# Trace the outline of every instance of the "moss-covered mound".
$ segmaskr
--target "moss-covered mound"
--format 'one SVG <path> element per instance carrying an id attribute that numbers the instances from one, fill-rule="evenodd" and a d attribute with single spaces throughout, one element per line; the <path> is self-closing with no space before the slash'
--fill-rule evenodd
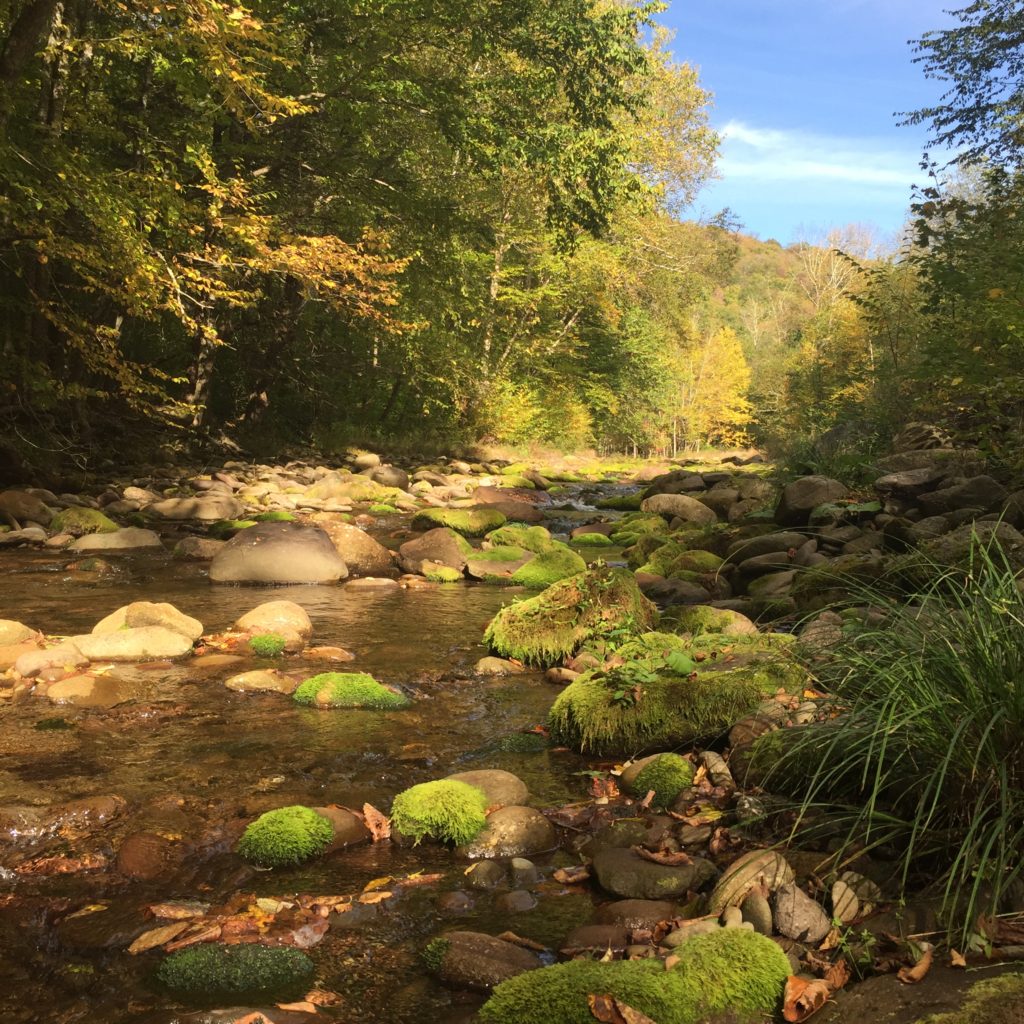
<path id="1" fill-rule="evenodd" d="M 388 503 L 378 502 L 374 502 L 369 505 L 368 511 L 373 514 L 378 515 L 385 515 L 398 514 L 401 510 L 394 505 Z"/>
<path id="2" fill-rule="evenodd" d="M 287 640 L 278 633 L 264 633 L 252 637 L 249 641 L 249 647 L 254 656 L 265 658 L 275 658 L 280 656 L 285 652 L 287 645 Z"/>
<path id="3" fill-rule="evenodd" d="M 248 825 L 236 848 L 236 852 L 246 860 L 264 867 L 278 867 L 298 864 L 322 854 L 334 840 L 334 830 L 330 821 L 313 809 L 299 805 L 295 805 L 266 812 Z"/>
<path id="4" fill-rule="evenodd" d="M 366 673 L 331 673 L 319 674 L 303 682 L 294 692 L 293 699 L 299 704 L 321 708 L 368 708 L 382 710 L 392 710 L 408 707 L 411 702 L 402 694 L 386 688 Z"/>
<path id="5" fill-rule="evenodd" d="M 721 671 L 705 671 L 689 675 L 672 674 L 665 666 L 633 662 L 607 672 L 586 672 L 561 692 L 552 707 L 548 722 L 552 741 L 580 751 L 601 754 L 629 754 L 653 747 L 672 747 L 720 735 L 753 710 L 766 697 L 781 688 L 798 692 L 805 682 L 805 674 L 797 664 L 779 658 Z"/>
<path id="6" fill-rule="evenodd" d="M 632 494 L 627 494 L 610 496 L 599 500 L 596 504 L 597 509 L 603 509 L 627 511 L 639 511 L 643 496 L 642 492 L 638 491 Z"/>
<path id="7" fill-rule="evenodd" d="M 509 475 L 503 475 L 502 479 L 498 481 L 498 487 L 525 489 L 532 490 L 537 488 L 534 481 L 522 475 L 511 474 Z"/>
<path id="8" fill-rule="evenodd" d="M 487 542 L 495 547 L 504 546 L 518 548 L 535 553 L 539 553 L 549 548 L 554 542 L 549 531 L 541 526 L 527 526 L 508 524 L 488 533 L 486 537 Z"/>
<path id="9" fill-rule="evenodd" d="M 757 628 L 749 618 L 735 611 L 703 605 L 678 605 L 667 609 L 663 614 L 662 626 L 671 628 L 680 633 L 688 633 L 696 636 L 711 633 L 733 637 L 757 634 Z"/>
<path id="10" fill-rule="evenodd" d="M 649 791 L 654 793 L 650 806 L 656 809 L 668 807 L 673 803 L 681 791 L 692 785 L 694 776 L 693 764 L 685 758 L 675 753 L 666 753 L 657 756 L 640 770 L 632 785 L 633 792 L 643 798 Z"/>
<path id="11" fill-rule="evenodd" d="M 550 548 L 536 555 L 528 562 L 513 573 L 510 583 L 536 589 L 543 589 L 559 581 L 575 575 L 586 570 L 586 563 L 582 557 L 565 545 L 553 542 Z"/>
<path id="12" fill-rule="evenodd" d="M 50 531 L 55 534 L 63 533 L 78 537 L 91 534 L 108 533 L 118 530 L 118 525 L 97 509 L 77 507 L 71 507 L 58 512 L 52 519 L 49 525 Z"/>
<path id="13" fill-rule="evenodd" d="M 391 811 L 392 826 L 403 836 L 411 838 L 417 843 L 427 837 L 443 842 L 461 845 L 472 842 L 486 826 L 487 799 L 481 789 L 457 780 L 439 780 L 414 786 L 395 796 Z"/>
<path id="14" fill-rule="evenodd" d="M 505 607 L 493 618 L 485 633 L 485 640 L 497 653 L 536 665 L 549 665 L 573 655 L 584 642 L 601 634 L 621 629 L 649 630 L 657 620 L 656 607 L 640 593 L 633 575 L 627 570 L 601 567 L 562 580 L 550 586 L 537 596 Z"/>
<path id="15" fill-rule="evenodd" d="M 216 539 L 225 540 L 230 538 L 242 530 L 257 525 L 256 519 L 244 519 L 242 520 L 220 520 L 210 525 L 209 530 L 210 536 Z"/>
<path id="16" fill-rule="evenodd" d="M 439 583 L 457 583 L 464 579 L 463 573 L 452 567 L 436 562 L 430 562 L 425 560 L 422 564 L 422 573 L 428 581 Z"/>
<path id="17" fill-rule="evenodd" d="M 598 637 L 586 643 L 579 653 L 592 655 L 602 662 L 613 659 L 617 662 L 628 662 L 638 660 L 663 659 L 674 653 L 689 655 L 691 647 L 688 639 L 674 634 L 655 631 L 631 636 L 625 639 L 618 637 L 610 639 Z M 687 671 L 692 670 L 696 665 L 689 667 Z"/>
<path id="18" fill-rule="evenodd" d="M 485 507 L 478 507 L 469 509 L 437 508 L 424 509 L 417 513 L 412 522 L 413 529 L 428 530 L 438 527 L 447 527 L 467 537 L 481 537 L 505 524 L 506 516 L 496 509 Z"/>
<path id="19" fill-rule="evenodd" d="M 731 1012 L 740 1020 L 760 1020 L 776 1012 L 790 968 L 785 953 L 767 937 L 742 929 L 724 929 L 692 938 L 677 950 L 681 963 L 667 971 L 661 959 L 607 962 L 579 960 L 527 972 L 500 984 L 478 1014 L 483 1024 L 594 1024 L 587 997 L 595 994 L 610 995 L 661 1024 L 697 1024 L 715 1013 Z"/>
<path id="20" fill-rule="evenodd" d="M 713 553 L 699 549 L 689 549 L 679 544 L 670 543 L 661 546 L 652 553 L 647 563 L 641 566 L 638 571 L 660 575 L 669 578 L 684 573 L 714 573 L 722 566 L 723 560 Z"/>
<path id="21" fill-rule="evenodd" d="M 592 548 L 602 548 L 615 546 L 610 536 L 600 533 L 588 533 L 580 534 L 570 539 L 570 544 L 575 547 Z"/>
<path id="22" fill-rule="evenodd" d="M 660 516 L 643 513 L 636 514 L 624 517 L 618 524 L 616 531 L 611 535 L 614 542 L 622 546 L 627 546 L 637 543 L 642 537 L 652 535 L 668 535 L 669 527 L 665 520 Z"/>
<path id="23" fill-rule="evenodd" d="M 268 998 L 276 1001 L 296 997 L 307 991 L 314 975 L 314 964 L 307 955 L 296 949 L 249 944 L 229 945 L 202 944 L 181 950 L 165 958 L 155 974 L 159 984 L 187 1002 L 200 1002 L 228 998 Z"/>
<path id="24" fill-rule="evenodd" d="M 284 510 L 272 510 L 254 515 L 252 518 L 257 522 L 292 522 L 297 521 L 297 517 L 291 512 Z"/>

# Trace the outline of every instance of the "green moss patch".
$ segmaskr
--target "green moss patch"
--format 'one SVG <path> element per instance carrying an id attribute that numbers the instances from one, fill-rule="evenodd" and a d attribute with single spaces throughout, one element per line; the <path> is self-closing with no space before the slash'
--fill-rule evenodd
<path id="1" fill-rule="evenodd" d="M 951 1012 L 930 1015 L 920 1020 L 916 1024 L 1017 1024 L 1024 1019 L 1024 974 L 1015 971 L 977 982 L 971 986 L 961 1008 Z"/>
<path id="2" fill-rule="evenodd" d="M 416 514 L 412 522 L 413 529 L 428 530 L 438 527 L 447 527 L 467 537 L 480 537 L 504 525 L 507 518 L 497 509 L 485 507 L 467 509 L 433 508 L 422 510 Z"/>
<path id="3" fill-rule="evenodd" d="M 666 753 L 657 756 L 640 771 L 633 783 L 633 790 L 636 795 L 644 798 L 649 791 L 654 793 L 650 806 L 656 809 L 660 809 L 670 806 L 682 791 L 692 785 L 694 776 L 693 764 L 685 758 L 675 753 Z"/>
<path id="4" fill-rule="evenodd" d="M 411 702 L 403 695 L 385 687 L 366 673 L 332 673 L 319 674 L 302 682 L 293 695 L 293 699 L 299 704 L 321 708 L 368 708 L 382 710 L 392 710 L 408 707 Z"/>
<path id="5" fill-rule="evenodd" d="M 291 512 L 284 510 L 273 510 L 258 514 L 252 517 L 256 522 L 292 522 L 297 521 L 297 517 Z"/>
<path id="6" fill-rule="evenodd" d="M 581 556 L 563 544 L 553 543 L 550 548 L 536 555 L 512 574 L 511 581 L 514 585 L 526 586 L 533 589 L 543 589 L 559 581 L 575 575 L 587 569 L 586 563 Z"/>
<path id="7" fill-rule="evenodd" d="M 248 944 L 231 945 L 203 944 L 178 951 L 165 959 L 156 972 L 156 978 L 159 984 L 177 996 L 190 1002 L 242 997 L 281 1000 L 301 995 L 307 990 L 314 977 L 314 964 L 307 955 L 296 949 Z"/>
<path id="8" fill-rule="evenodd" d="M 65 533 L 77 537 L 86 535 L 115 532 L 119 529 L 118 525 L 98 510 L 89 508 L 71 507 L 58 512 L 51 521 L 49 528 L 53 534 Z"/>
<path id="9" fill-rule="evenodd" d="M 403 836 L 411 837 L 417 843 L 428 837 L 439 841 L 462 845 L 475 839 L 486 825 L 487 798 L 480 789 L 457 780 L 439 780 L 414 786 L 397 795 L 392 805 L 391 816 L 393 827 Z"/>
<path id="10" fill-rule="evenodd" d="M 485 633 L 485 640 L 497 653 L 536 665 L 549 665 L 573 655 L 583 643 L 600 635 L 623 629 L 642 631 L 650 629 L 657 619 L 657 609 L 640 592 L 633 576 L 628 570 L 603 567 L 578 574 L 553 584 L 536 597 L 507 606 L 493 618 Z"/>
<path id="11" fill-rule="evenodd" d="M 241 857 L 262 867 L 277 867 L 295 865 L 322 854 L 334 840 L 334 830 L 330 821 L 312 809 L 301 805 L 295 805 L 266 812 L 248 825 L 236 848 Z"/>
<path id="12" fill-rule="evenodd" d="M 642 492 L 639 491 L 633 494 L 616 495 L 604 498 L 595 503 L 597 508 L 602 509 L 628 511 L 639 511 L 643 496 Z"/>
<path id="13" fill-rule="evenodd" d="M 452 567 L 436 562 L 423 561 L 421 568 L 423 574 L 428 581 L 447 584 L 461 582 L 464 578 L 463 572 Z"/>
<path id="14" fill-rule="evenodd" d="M 212 524 L 209 528 L 209 535 L 215 539 L 226 540 L 242 530 L 257 525 L 255 519 L 245 519 L 241 520 L 220 520 Z"/>
<path id="15" fill-rule="evenodd" d="M 541 526 L 526 526 L 509 524 L 487 533 L 486 540 L 493 546 L 505 546 L 518 548 L 535 553 L 540 553 L 551 547 L 554 542 L 549 531 Z"/>
<path id="16" fill-rule="evenodd" d="M 603 548 L 615 546 L 610 536 L 600 533 L 590 533 L 580 534 L 571 538 L 569 543 L 574 547 L 593 548 Z"/>
<path id="17" fill-rule="evenodd" d="M 252 637 L 249 642 L 249 648 L 255 656 L 263 658 L 275 658 L 280 656 L 285 652 L 287 645 L 287 640 L 278 633 L 266 633 Z"/>

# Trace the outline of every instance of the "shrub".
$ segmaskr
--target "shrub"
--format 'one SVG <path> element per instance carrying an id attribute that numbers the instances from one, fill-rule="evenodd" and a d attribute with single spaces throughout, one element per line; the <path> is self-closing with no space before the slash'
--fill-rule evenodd
<path id="1" fill-rule="evenodd" d="M 192 1001 L 220 998 L 255 998 L 264 997 L 280 1000 L 299 995 L 306 991 L 314 976 L 314 964 L 308 956 L 296 949 L 249 944 L 229 945 L 203 944 L 184 949 L 172 954 L 163 961 L 156 973 L 158 983 L 179 997 Z"/>
<path id="2" fill-rule="evenodd" d="M 330 821 L 312 809 L 298 804 L 266 812 L 248 825 L 236 848 L 236 852 L 246 860 L 264 867 L 278 867 L 298 864 L 323 853 L 334 840 L 334 830 Z"/>
<path id="3" fill-rule="evenodd" d="M 382 685 L 366 673 L 322 673 L 304 681 L 294 692 L 293 699 L 300 704 L 322 708 L 368 708 L 380 710 L 390 710 L 406 708 L 411 703 L 407 697 Z"/>
<path id="4" fill-rule="evenodd" d="M 414 786 L 395 796 L 391 813 L 393 827 L 402 835 L 412 838 L 417 844 L 426 837 L 459 845 L 467 843 L 476 838 L 486 825 L 487 798 L 479 788 L 457 780 L 439 780 Z"/>
<path id="5" fill-rule="evenodd" d="M 287 640 L 278 633 L 266 633 L 252 637 L 249 642 L 250 651 L 256 656 L 263 658 L 276 658 L 283 654 L 287 645 Z"/>

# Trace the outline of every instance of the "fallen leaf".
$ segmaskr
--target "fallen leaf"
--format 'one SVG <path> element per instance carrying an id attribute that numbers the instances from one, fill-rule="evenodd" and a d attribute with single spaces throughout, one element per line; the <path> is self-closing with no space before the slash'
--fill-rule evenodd
<path id="1" fill-rule="evenodd" d="M 616 1008 L 622 1017 L 625 1024 L 657 1024 L 650 1017 L 618 1000 L 614 1000 Z"/>
<path id="2" fill-rule="evenodd" d="M 821 979 L 811 981 L 792 975 L 787 978 L 784 994 L 783 1016 L 786 1021 L 795 1024 L 806 1020 L 828 1002 L 832 991 L 827 982 Z"/>
<path id="3" fill-rule="evenodd" d="M 317 1007 L 312 1003 L 308 1001 L 302 1001 L 285 1004 L 276 1004 L 277 1008 L 285 1011 L 300 1012 L 315 1014 L 318 1012 Z"/>
<path id="4" fill-rule="evenodd" d="M 384 877 L 373 879 L 364 886 L 363 892 L 370 892 L 381 889 L 383 888 L 394 880 L 392 876 L 384 876 Z"/>
<path id="5" fill-rule="evenodd" d="M 539 952 L 545 951 L 547 947 L 540 943 L 520 936 L 510 931 L 505 931 L 496 937 L 502 940 L 517 945 L 524 948 Z"/>
<path id="6" fill-rule="evenodd" d="M 666 971 L 670 970 L 680 962 L 680 958 L 677 954 L 672 954 L 666 957 L 664 962 Z"/>
<path id="7" fill-rule="evenodd" d="M 657 864 L 669 866 L 676 866 L 693 864 L 692 858 L 683 851 L 651 851 L 641 846 L 633 846 L 632 851 L 642 858 Z"/>
<path id="8" fill-rule="evenodd" d="M 273 1020 L 264 1013 L 260 1012 L 254 1012 L 236 1019 L 230 1024 L 276 1024 Z"/>
<path id="9" fill-rule="evenodd" d="M 342 997 L 338 994 L 331 991 L 314 989 L 306 994 L 306 1001 L 310 1002 L 318 1006 L 331 1006 L 340 1005 L 343 1001 Z"/>
<path id="10" fill-rule="evenodd" d="M 163 945 L 177 937 L 185 930 L 190 927 L 190 923 L 186 921 L 179 921 L 152 929 L 139 936 L 128 948 L 127 952 L 131 955 L 135 955 Z"/>
<path id="11" fill-rule="evenodd" d="M 652 789 L 647 792 L 644 798 L 640 803 L 640 807 L 647 809 L 650 805 L 656 794 L 656 791 Z"/>
<path id="12" fill-rule="evenodd" d="M 156 918 L 174 920 L 185 920 L 204 916 L 210 908 L 210 904 L 194 901 L 169 901 L 163 903 L 153 904 L 148 907 L 149 912 Z"/>
<path id="13" fill-rule="evenodd" d="M 897 973 L 898 980 L 906 984 L 916 984 L 922 982 L 932 966 L 933 952 L 931 946 L 923 946 L 922 956 L 913 967 L 903 967 Z"/>
<path id="14" fill-rule="evenodd" d="M 56 875 L 77 873 L 100 870 L 107 866 L 107 858 L 99 854 L 87 854 L 77 858 L 60 855 L 36 858 L 25 862 L 15 867 L 15 873 L 20 875 L 27 874 Z"/>
<path id="15" fill-rule="evenodd" d="M 566 868 L 560 868 L 555 870 L 552 876 L 556 881 L 567 885 L 578 884 L 587 881 L 590 877 L 590 873 L 586 866 L 581 865 L 576 867 Z"/>
<path id="16" fill-rule="evenodd" d="M 619 1010 L 613 997 L 609 995 L 603 995 L 589 994 L 588 999 L 588 1005 L 593 1018 L 605 1024 L 627 1024 Z"/>
<path id="17" fill-rule="evenodd" d="M 964 956 L 955 949 L 950 949 L 950 966 L 954 968 L 966 968 L 967 964 Z"/>
<path id="18" fill-rule="evenodd" d="M 165 948 L 165 952 L 170 953 L 188 946 L 204 942 L 210 942 L 215 941 L 220 938 L 221 932 L 221 926 L 218 924 L 206 928 L 194 933 L 183 935 L 183 937 L 168 944 Z"/>
<path id="19" fill-rule="evenodd" d="M 829 985 L 830 989 L 834 992 L 844 987 L 849 981 L 851 977 L 851 971 L 848 963 L 846 959 L 839 959 L 827 970 L 822 979 Z"/>
<path id="20" fill-rule="evenodd" d="M 594 799 L 607 801 L 621 796 L 620 791 L 617 785 L 613 779 L 609 779 L 593 778 L 591 782 L 591 794 Z"/>
<path id="21" fill-rule="evenodd" d="M 377 891 L 373 892 L 360 894 L 357 901 L 362 904 L 369 905 L 377 904 L 393 897 L 393 893 L 389 891 Z"/>
<path id="22" fill-rule="evenodd" d="M 368 803 L 364 803 L 362 813 L 365 825 L 370 830 L 373 842 L 389 839 L 391 835 L 391 823 L 387 816 Z"/>

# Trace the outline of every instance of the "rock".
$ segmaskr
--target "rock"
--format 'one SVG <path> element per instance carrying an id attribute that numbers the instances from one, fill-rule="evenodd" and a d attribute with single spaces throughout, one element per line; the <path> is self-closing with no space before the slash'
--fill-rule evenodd
<path id="1" fill-rule="evenodd" d="M 876 491 L 885 498 L 894 498 L 904 500 L 912 500 L 920 494 L 933 489 L 946 475 L 944 470 L 933 465 L 884 475 L 876 480 L 874 484 Z"/>
<path id="2" fill-rule="evenodd" d="M 126 697 L 121 680 L 107 674 L 99 677 L 82 674 L 68 677 L 51 684 L 46 691 L 46 697 L 52 704 L 91 708 L 108 708 L 122 702 Z"/>
<path id="3" fill-rule="evenodd" d="M 228 494 L 206 493 L 197 497 L 181 498 L 170 498 L 155 502 L 145 507 L 144 512 L 147 516 L 167 520 L 197 520 L 205 522 L 215 522 L 221 520 L 236 520 L 242 518 L 245 506 L 239 500 Z"/>
<path id="4" fill-rule="evenodd" d="M 348 570 L 327 534 L 319 528 L 288 522 L 261 523 L 241 531 L 225 544 L 212 561 L 209 573 L 211 581 L 223 583 L 270 583 L 321 584 L 334 583 L 348 575 Z"/>
<path id="5" fill-rule="evenodd" d="M 334 829 L 334 838 L 329 848 L 332 851 L 346 848 L 352 845 L 357 845 L 370 840 L 371 833 L 360 816 L 345 808 L 337 807 L 316 807 L 312 809 L 330 821 Z"/>
<path id="6" fill-rule="evenodd" d="M 813 946 L 818 945 L 830 931 L 831 926 L 829 918 L 818 904 L 793 882 L 788 882 L 779 887 L 774 894 L 774 924 L 777 931 L 785 937 Z"/>
<path id="7" fill-rule="evenodd" d="M 933 560 L 943 565 L 953 565 L 966 562 L 970 557 L 973 546 L 979 544 L 984 547 L 993 545 L 1001 550 L 1014 566 L 1024 560 L 1024 535 L 1005 522 L 978 522 L 965 524 L 944 535 L 923 543 L 921 547 Z"/>
<path id="8" fill-rule="evenodd" d="M 825 476 L 813 475 L 794 480 L 784 488 L 774 516 L 776 523 L 785 526 L 800 526 L 806 524 L 813 510 L 819 506 L 834 502 L 845 498 L 849 492 L 841 482 Z"/>
<path id="9" fill-rule="evenodd" d="M 609 947 L 614 952 L 622 952 L 629 943 L 629 934 L 626 928 L 620 924 L 586 924 L 576 928 L 565 937 L 562 946 L 562 952 L 575 951 L 589 949 L 598 950 L 603 954 Z"/>
<path id="10" fill-rule="evenodd" d="M 763 887 L 771 893 L 784 884 L 791 883 L 794 878 L 792 869 L 782 855 L 773 850 L 753 850 L 740 857 L 729 866 L 717 883 L 708 903 L 708 912 L 719 915 L 727 906 L 742 904 L 748 893 L 756 886 Z"/>
<path id="11" fill-rule="evenodd" d="M 860 915 L 860 901 L 856 893 L 847 883 L 840 879 L 835 881 L 832 887 L 831 896 L 833 910 L 832 917 L 845 925 L 852 923 Z"/>
<path id="12" fill-rule="evenodd" d="M 251 636 L 273 633 L 281 635 L 286 640 L 286 650 L 293 651 L 301 650 L 312 635 L 313 629 L 311 620 L 303 607 L 292 601 L 280 600 L 262 603 L 236 620 L 234 628 Z"/>
<path id="13" fill-rule="evenodd" d="M 474 907 L 474 901 L 469 894 L 460 890 L 442 893 L 438 897 L 436 902 L 437 910 L 449 916 L 468 913 Z"/>
<path id="14" fill-rule="evenodd" d="M 406 491 L 409 486 L 409 477 L 406 472 L 396 467 L 388 465 L 381 465 L 364 471 L 367 476 L 376 483 L 384 487 Z"/>
<path id="15" fill-rule="evenodd" d="M 329 537 L 350 572 L 360 576 L 383 577 L 396 573 L 396 554 L 385 547 L 357 526 L 324 517 L 317 519 L 317 524 Z"/>
<path id="16" fill-rule="evenodd" d="M 373 469 L 381 465 L 382 461 L 379 455 L 371 452 L 359 452 L 352 460 L 352 464 L 356 470 L 361 472 L 365 470 Z"/>
<path id="17" fill-rule="evenodd" d="M 118 871 L 129 878 L 144 880 L 152 880 L 173 874 L 183 861 L 185 852 L 181 844 L 152 831 L 141 831 L 128 836 L 118 850 L 116 862 Z"/>
<path id="18" fill-rule="evenodd" d="M 647 929 L 653 930 L 658 923 L 675 918 L 680 913 L 676 903 L 667 900 L 625 899 L 606 904 L 599 908 L 594 918 L 594 922 L 620 925 L 630 930 Z"/>
<path id="19" fill-rule="evenodd" d="M 524 805 L 529 796 L 528 788 L 525 783 L 512 773 L 495 769 L 483 769 L 457 773 L 446 777 L 450 780 L 459 781 L 483 790 L 489 807 Z"/>
<path id="20" fill-rule="evenodd" d="M 152 626 L 160 626 L 186 637 L 193 642 L 199 639 L 203 633 L 203 625 L 198 620 L 184 614 L 169 603 L 140 601 L 123 606 L 104 618 L 93 627 L 92 634 L 99 635 L 112 633 L 128 628 Z"/>
<path id="21" fill-rule="evenodd" d="M 598 882 L 605 891 L 624 898 L 635 899 L 653 899 L 685 895 L 690 890 L 698 890 L 717 875 L 717 871 L 709 861 L 696 857 L 688 864 L 669 866 L 655 863 L 626 848 L 611 848 L 599 851 L 593 859 L 593 871 Z"/>
<path id="22" fill-rule="evenodd" d="M 984 473 L 987 461 L 980 451 L 972 449 L 939 448 L 901 452 L 876 460 L 874 466 L 877 472 L 885 475 L 923 468 L 931 468 L 945 476 L 958 475 L 969 477 Z"/>
<path id="23" fill-rule="evenodd" d="M 115 533 L 119 526 L 97 509 L 78 506 L 63 509 L 54 515 L 49 525 L 50 530 L 56 534 L 66 534 L 76 538 L 86 535 L 101 533 Z"/>
<path id="24" fill-rule="evenodd" d="M 535 885 L 539 880 L 539 873 L 535 864 L 531 861 L 524 858 L 516 857 L 510 861 L 509 867 L 512 883 L 517 886 Z"/>
<path id="25" fill-rule="evenodd" d="M 0 547 L 12 547 L 24 544 L 47 544 L 47 536 L 45 530 L 40 527 L 27 527 L 22 529 L 0 534 Z"/>
<path id="26" fill-rule="evenodd" d="M 471 888 L 480 889 L 491 889 L 503 883 L 506 878 L 506 872 L 498 862 L 493 860 L 483 860 L 474 864 L 467 870 L 465 875 Z"/>
<path id="27" fill-rule="evenodd" d="M 773 931 L 773 920 L 771 907 L 767 899 L 758 890 L 752 890 L 747 895 L 740 906 L 743 920 L 752 924 L 755 931 L 770 937 Z"/>
<path id="28" fill-rule="evenodd" d="M 798 549 L 810 538 L 805 534 L 793 531 L 782 531 L 739 540 L 729 545 L 727 550 L 726 561 L 737 564 L 748 559 L 771 553 L 787 552 L 791 549 Z"/>
<path id="29" fill-rule="evenodd" d="M 21 644 L 37 636 L 37 632 L 29 627 L 15 620 L 0 619 L 0 647 L 4 647 Z"/>
<path id="30" fill-rule="evenodd" d="M 487 656 L 477 661 L 474 667 L 475 674 L 485 676 L 499 676 L 521 674 L 527 671 L 524 667 L 511 661 L 491 656 Z"/>
<path id="31" fill-rule="evenodd" d="M 489 815 L 485 829 L 471 843 L 458 848 L 458 854 L 469 859 L 525 856 L 547 851 L 556 846 L 556 836 L 554 828 L 545 816 L 533 808 L 521 806 L 505 806 Z"/>
<path id="32" fill-rule="evenodd" d="M 211 561 L 227 542 L 213 538 L 192 536 L 184 538 L 177 543 L 173 550 L 173 556 L 177 559 L 185 561 Z"/>
<path id="33" fill-rule="evenodd" d="M 456 987 L 488 992 L 503 981 L 542 966 L 540 958 L 534 953 L 516 944 L 482 933 L 457 931 L 445 933 L 428 946 L 427 961 L 431 961 L 431 946 L 439 954 L 435 971 L 443 982 Z"/>
<path id="34" fill-rule="evenodd" d="M 641 502 L 641 511 L 660 514 L 664 516 L 702 525 L 710 525 L 718 521 L 715 512 L 700 501 L 683 494 L 655 494 Z"/>
<path id="35" fill-rule="evenodd" d="M 896 452 L 916 451 L 925 449 L 948 448 L 952 446 L 952 437 L 946 430 L 936 425 L 919 422 L 911 422 L 899 431 L 892 440 L 892 449 Z"/>
<path id="36" fill-rule="evenodd" d="M 699 935 L 708 934 L 719 930 L 720 926 L 716 920 L 699 920 L 687 924 L 668 933 L 662 941 L 663 945 L 673 950 L 683 945 L 689 940 Z"/>
<path id="37" fill-rule="evenodd" d="M 89 661 L 138 662 L 181 658 L 191 653 L 193 644 L 188 637 L 161 626 L 147 626 L 119 630 L 113 633 L 84 635 L 70 638 L 74 644 Z"/>
<path id="38" fill-rule="evenodd" d="M 420 537 L 402 544 L 399 553 L 400 566 L 407 572 L 419 573 L 423 561 L 433 561 L 462 572 L 466 566 L 469 546 L 454 530 L 444 527 L 429 530 Z"/>
<path id="39" fill-rule="evenodd" d="M 537 906 L 537 898 L 528 891 L 520 889 L 500 895 L 495 901 L 495 909 L 501 913 L 520 913 L 530 911 Z"/>
<path id="40" fill-rule="evenodd" d="M 36 676 L 50 668 L 56 668 L 70 670 L 87 664 L 88 660 L 73 642 L 65 642 L 53 647 L 27 652 L 19 657 L 13 666 L 15 671 L 22 676 L 28 678 Z"/>
<path id="41" fill-rule="evenodd" d="M 967 480 L 963 483 L 917 495 L 917 504 L 924 513 L 929 516 L 940 515 L 961 509 L 976 509 L 982 512 L 990 512 L 1002 507 L 1009 493 L 998 481 L 987 475 L 980 475 Z"/>
<path id="42" fill-rule="evenodd" d="M 544 677 L 546 682 L 554 685 L 565 686 L 577 679 L 581 673 L 568 668 L 555 666 L 547 670 Z"/>
<path id="43" fill-rule="evenodd" d="M 68 550 L 78 552 L 133 550 L 162 548 L 162 543 L 159 536 L 154 531 L 132 527 L 127 527 L 111 532 L 81 536 L 70 544 Z"/>
<path id="44" fill-rule="evenodd" d="M 41 643 L 35 639 L 30 642 L 0 646 L 0 672 L 5 672 L 16 664 L 19 658 L 28 653 L 33 653 L 42 649 Z"/>
<path id="45" fill-rule="evenodd" d="M 227 688 L 237 692 L 275 692 L 290 695 L 296 690 L 299 684 L 299 680 L 291 678 L 276 670 L 254 670 L 232 676 L 226 680 L 224 684 Z"/>
<path id="46" fill-rule="evenodd" d="M 17 490 L 7 490 L 0 493 L 0 523 L 8 515 L 20 525 L 26 522 L 36 523 L 44 527 L 49 525 L 53 517 L 53 512 L 46 504 L 37 497 L 25 491 Z"/>

